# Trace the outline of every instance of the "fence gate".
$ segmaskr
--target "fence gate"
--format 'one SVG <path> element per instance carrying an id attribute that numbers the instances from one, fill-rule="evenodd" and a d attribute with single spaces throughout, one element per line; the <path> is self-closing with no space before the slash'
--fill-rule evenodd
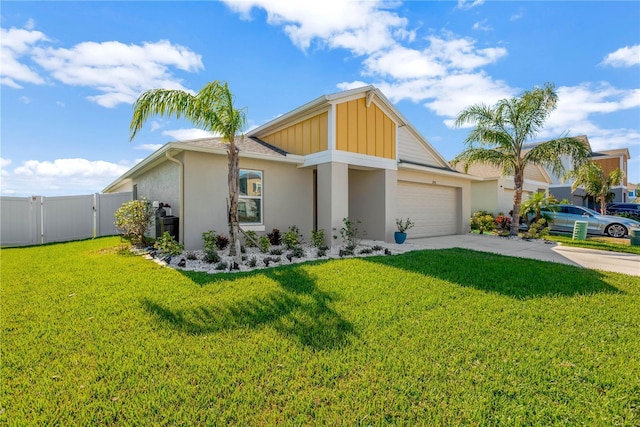
<path id="1" fill-rule="evenodd" d="M 114 224 L 114 213 L 123 203 L 132 199 L 132 192 L 54 197 L 33 196 L 29 197 L 0 197 L 0 246 L 20 246 L 74 240 L 118 234 Z"/>

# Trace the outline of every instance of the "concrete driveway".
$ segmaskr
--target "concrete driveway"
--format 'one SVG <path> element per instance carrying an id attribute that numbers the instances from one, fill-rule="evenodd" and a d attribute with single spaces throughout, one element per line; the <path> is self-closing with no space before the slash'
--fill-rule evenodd
<path id="1" fill-rule="evenodd" d="M 622 273 L 636 276 L 640 276 L 640 255 L 596 250 L 565 246 L 561 246 L 554 242 L 546 242 L 539 240 L 526 241 L 519 239 L 513 239 L 490 235 L 466 234 L 440 237 L 409 239 L 402 245 L 393 245 L 394 252 L 404 252 L 412 250 L 429 249 L 463 248 L 511 256 L 561 263 L 585 268 Z"/>

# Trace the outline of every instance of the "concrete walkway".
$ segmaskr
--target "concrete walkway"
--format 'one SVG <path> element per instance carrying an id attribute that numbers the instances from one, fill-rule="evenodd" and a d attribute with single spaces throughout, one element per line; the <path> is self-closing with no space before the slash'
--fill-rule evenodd
<path id="1" fill-rule="evenodd" d="M 386 245 L 394 252 L 400 253 L 413 250 L 430 249 L 443 249 L 456 247 L 505 255 L 560 263 L 598 270 L 622 273 L 636 276 L 640 276 L 640 255 L 596 250 L 559 245 L 554 242 L 546 242 L 539 240 L 528 241 L 489 235 L 466 234 L 460 235 L 414 239 L 409 239 L 402 245 Z"/>

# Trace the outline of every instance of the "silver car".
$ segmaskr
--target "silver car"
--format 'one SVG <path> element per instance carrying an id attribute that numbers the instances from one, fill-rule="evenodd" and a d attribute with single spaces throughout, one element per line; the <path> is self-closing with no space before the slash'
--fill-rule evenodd
<path id="1" fill-rule="evenodd" d="M 572 232 L 576 221 L 584 221 L 588 222 L 587 234 L 591 234 L 606 235 L 612 237 L 623 237 L 628 234 L 631 229 L 640 229 L 640 222 L 627 218 L 617 216 L 603 215 L 591 209 L 580 206 L 561 204 L 563 205 L 551 205 L 540 210 L 542 214 L 551 218 L 551 231 Z"/>

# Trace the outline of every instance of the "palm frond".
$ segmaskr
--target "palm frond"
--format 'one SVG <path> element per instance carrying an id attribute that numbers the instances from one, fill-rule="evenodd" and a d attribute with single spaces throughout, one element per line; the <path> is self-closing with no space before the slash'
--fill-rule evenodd
<path id="1" fill-rule="evenodd" d="M 562 162 L 562 157 L 566 156 L 572 159 L 575 165 L 580 165 L 586 162 L 588 158 L 589 151 L 582 141 L 578 138 L 568 137 L 565 136 L 538 144 L 524 155 L 525 162 L 541 165 L 550 169 L 555 175 L 560 176 L 566 171 Z"/>
<path id="2" fill-rule="evenodd" d="M 464 151 L 454 158 L 450 163 L 454 167 L 458 164 L 462 164 L 465 173 L 467 173 L 470 165 L 477 163 L 484 163 L 509 170 L 512 170 L 515 165 L 515 159 L 510 155 L 494 149 L 476 148 L 471 148 Z"/>

